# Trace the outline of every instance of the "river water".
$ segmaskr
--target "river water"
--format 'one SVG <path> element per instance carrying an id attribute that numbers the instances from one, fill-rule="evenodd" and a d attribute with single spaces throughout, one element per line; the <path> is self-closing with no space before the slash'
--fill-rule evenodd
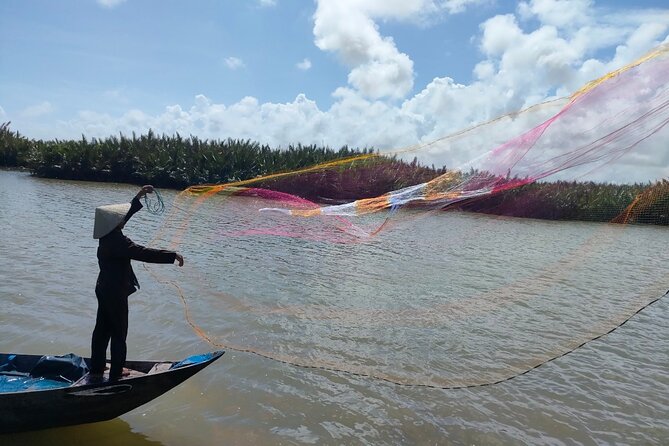
<path id="1" fill-rule="evenodd" d="M 114 421 L 28 433 L 0 436 L 0 444 L 127 444 L 131 445 L 294 444 L 667 444 L 669 429 L 669 297 L 652 304 L 614 332 L 528 372 L 524 372 L 616 327 L 641 307 L 664 294 L 669 287 L 668 228 L 504 218 L 460 213 L 399 213 L 379 235 L 351 241 L 309 219 L 282 221 L 286 217 L 257 212 L 268 205 L 258 198 L 212 198 L 195 208 L 171 191 L 162 191 L 167 210 L 163 216 L 140 211 L 123 230 L 136 242 L 157 247 L 176 248 L 186 257 L 186 267 L 135 264 L 142 289 L 130 298 L 129 359 L 178 359 L 228 346 L 222 359 L 170 392 Z M 95 206 L 128 201 L 138 191 L 136 186 L 38 179 L 21 172 L 0 171 L 0 244 L 3 260 L 0 264 L 0 352 L 89 355 L 90 336 L 95 320 L 96 241 L 91 238 Z M 292 227 L 290 238 L 248 228 L 261 227 Z M 183 302 L 187 303 L 191 322 L 208 335 L 209 342 L 198 336 L 185 317 Z"/>

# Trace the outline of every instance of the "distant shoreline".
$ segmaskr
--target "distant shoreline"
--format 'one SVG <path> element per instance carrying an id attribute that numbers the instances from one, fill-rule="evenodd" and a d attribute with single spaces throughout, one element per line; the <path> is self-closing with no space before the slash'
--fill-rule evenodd
<path id="1" fill-rule="evenodd" d="M 427 182 L 447 172 L 446 167 L 422 166 L 415 159 L 411 162 L 380 155 L 371 149 L 350 149 L 345 146 L 337 150 L 326 147 L 296 145 L 278 149 L 247 140 L 200 140 L 196 137 L 158 136 L 150 131 L 145 135 L 137 135 L 62 141 L 31 140 L 9 129 L 9 123 L 0 125 L 0 168 L 27 171 L 38 177 L 71 180 L 124 183 L 137 185 L 152 184 L 157 187 L 182 190 L 191 185 L 227 183 L 258 178 L 254 185 L 294 195 L 318 203 L 340 203 L 381 196 L 387 192 Z M 669 182 L 663 180 L 655 183 L 618 185 L 589 182 L 568 182 L 564 181 L 533 183 L 474 200 L 456 204 L 456 208 L 471 212 L 527 218 L 669 225 Z M 288 173 L 318 165 L 327 166 L 297 175 L 286 175 L 277 180 L 271 176 L 282 171 Z M 466 174 L 456 173 L 457 182 Z"/>

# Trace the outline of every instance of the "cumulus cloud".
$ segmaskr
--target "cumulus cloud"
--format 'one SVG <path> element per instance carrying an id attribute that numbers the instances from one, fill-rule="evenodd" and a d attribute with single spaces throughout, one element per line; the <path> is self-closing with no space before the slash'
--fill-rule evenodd
<path id="1" fill-rule="evenodd" d="M 375 20 L 415 21 L 441 11 L 453 13 L 462 12 L 469 5 L 481 3 L 481 0 L 454 0 L 446 1 L 424 0 L 319 0 L 314 17 L 314 27 L 315 43 L 321 50 L 335 53 L 351 70 L 348 77 L 349 84 L 362 94 L 372 99 L 387 98 L 404 98 L 412 90 L 414 79 L 413 62 L 408 55 L 398 49 L 392 37 L 381 35 Z"/>
<path id="2" fill-rule="evenodd" d="M 315 43 L 321 50 L 335 53 L 351 70 L 348 76 L 348 84 L 361 94 L 371 99 L 389 98 L 394 99 L 405 98 L 414 87 L 414 63 L 408 55 L 398 49 L 392 36 L 381 36 L 376 20 L 389 20 L 401 22 L 413 22 L 427 20 L 442 13 L 455 14 L 463 12 L 469 7 L 485 2 L 489 0 L 318 0 L 314 20 L 314 29 Z"/>
<path id="3" fill-rule="evenodd" d="M 612 15 L 589 0 L 534 0 L 520 3 L 517 16 L 513 15 L 496 16 L 484 22 L 481 26 L 480 48 L 486 59 L 476 71 L 477 75 L 483 68 L 488 80 L 499 85 L 505 84 L 524 96 L 553 92 L 562 95 L 568 94 L 590 80 L 629 63 L 660 43 L 667 35 L 669 28 L 669 13 L 658 14 L 650 22 L 640 22 L 641 12 L 632 13 L 628 21 L 623 21 L 619 12 Z M 530 18 L 538 19 L 539 27 L 527 32 L 522 29 L 519 20 L 526 20 Z M 606 49 L 613 49 L 613 56 L 608 59 L 593 57 Z M 496 72 L 491 78 L 489 69 L 492 63 Z"/>
<path id="4" fill-rule="evenodd" d="M 532 0 L 529 2 L 520 2 L 518 9 L 520 17 L 526 19 L 535 16 L 545 25 L 567 28 L 581 26 L 587 23 L 589 19 L 593 14 L 593 8 L 594 4 L 593 0 Z"/>
<path id="5" fill-rule="evenodd" d="M 163 112 L 157 115 L 149 115 L 139 110 L 131 110 L 119 117 L 88 111 L 81 111 L 76 119 L 62 124 L 64 131 L 71 132 L 75 129 L 88 135 L 102 137 L 117 133 L 147 132 L 150 128 L 159 133 L 173 134 L 177 132 L 184 134 L 195 134 L 202 138 L 218 139 L 224 137 L 258 140 L 276 146 L 282 146 L 292 143 L 321 144 L 329 134 L 329 129 L 325 119 L 327 114 L 317 108 L 316 103 L 300 93 L 294 101 L 286 103 L 260 103 L 256 98 L 246 97 L 231 105 L 218 104 L 201 94 L 196 96 L 192 105 L 185 109 L 177 104 L 166 107 Z"/>
<path id="6" fill-rule="evenodd" d="M 102 137 L 115 133 L 145 132 L 150 128 L 159 133 L 193 134 L 203 138 L 247 138 L 278 147 L 296 143 L 378 148 L 382 151 L 439 140 L 416 153 L 423 162 L 452 167 L 462 165 L 557 113 L 565 102 L 555 101 L 523 113 L 516 113 L 529 106 L 569 95 L 589 81 L 631 62 L 663 41 L 669 42 L 669 13 L 632 10 L 628 16 L 599 7 L 596 2 L 584 0 L 534 0 L 522 2 L 514 13 L 492 17 L 482 23 L 475 38 L 481 56 L 472 68 L 473 78 L 469 83 L 459 83 L 445 75 L 434 79 L 410 97 L 414 82 L 413 60 L 398 48 L 391 36 L 382 36 L 376 20 L 416 21 L 428 14 L 455 13 L 478 2 L 469 1 L 386 0 L 319 0 L 314 18 L 314 41 L 321 50 L 334 53 L 350 70 L 347 83 L 333 91 L 334 104 L 325 110 L 302 93 L 286 103 L 263 103 L 250 95 L 233 104 L 216 103 L 204 94 L 195 97 L 192 104 L 175 104 L 154 115 L 135 110 L 116 116 L 83 111 L 73 120 L 60 123 L 59 135 L 34 135 L 48 137 L 65 137 L 83 134 Z M 666 160 L 669 141 L 669 127 L 645 143 L 646 154 L 626 158 L 629 166 L 646 166 L 610 171 L 618 175 L 647 175 L 652 179 L 663 175 L 649 160 Z M 460 130 L 499 117 L 505 116 L 462 137 L 439 139 Z M 230 56 L 225 63 L 232 69 L 244 67 L 243 61 Z M 297 66 L 306 67 L 307 58 Z"/>
<path id="7" fill-rule="evenodd" d="M 296 67 L 301 70 L 305 71 L 309 70 L 312 66 L 312 65 L 311 61 L 307 58 L 306 58 L 302 61 L 296 64 Z"/>
<path id="8" fill-rule="evenodd" d="M 225 57 L 224 62 L 229 69 L 234 70 L 240 69 L 245 67 L 245 63 L 241 59 L 236 57 L 231 56 L 226 58 Z"/>
<path id="9" fill-rule="evenodd" d="M 97 3 L 103 7 L 111 9 L 125 2 L 127 0 L 97 0 Z"/>
<path id="10" fill-rule="evenodd" d="M 393 16 L 416 13 L 407 7 L 416 6 L 418 2 L 406 1 L 406 8 L 398 7 L 397 2 L 388 2 L 388 7 L 383 8 L 381 4 L 367 4 L 350 0 L 319 0 L 314 19 L 315 44 L 322 50 L 336 53 L 344 63 L 352 67 L 348 80 L 351 85 L 363 94 L 372 98 L 388 97 L 403 98 L 413 87 L 413 63 L 409 57 L 397 49 L 392 38 L 381 36 L 376 25 L 370 16 L 370 13 Z M 367 10 L 360 6 L 368 6 Z"/>

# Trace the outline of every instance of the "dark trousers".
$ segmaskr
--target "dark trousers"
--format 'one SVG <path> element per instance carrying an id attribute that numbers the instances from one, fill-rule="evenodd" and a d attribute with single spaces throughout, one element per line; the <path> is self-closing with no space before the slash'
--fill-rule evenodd
<path id="1" fill-rule="evenodd" d="M 91 369 L 91 373 L 101 373 L 105 370 L 106 351 L 111 339 L 111 362 L 110 377 L 120 377 L 125 363 L 127 351 L 126 341 L 128 328 L 128 295 L 110 295 L 95 289 L 98 302 L 98 306 L 96 322 L 92 337 Z"/>

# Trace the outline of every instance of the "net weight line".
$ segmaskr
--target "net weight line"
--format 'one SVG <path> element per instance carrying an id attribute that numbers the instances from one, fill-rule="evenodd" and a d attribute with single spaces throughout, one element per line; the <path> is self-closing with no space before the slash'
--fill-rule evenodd
<path id="1" fill-rule="evenodd" d="M 574 347 L 540 362 L 531 367 L 498 380 L 472 384 L 458 385 L 442 385 L 419 382 L 409 382 L 370 373 L 361 372 L 335 367 L 310 364 L 282 358 L 276 355 L 251 348 L 239 347 L 215 341 L 200 328 L 193 320 L 183 291 L 179 285 L 173 281 L 160 279 L 152 270 L 145 268 L 154 278 L 159 283 L 172 286 L 177 292 L 182 302 L 186 321 L 197 336 L 212 346 L 241 353 L 248 353 L 266 359 L 304 369 L 313 370 L 320 370 L 333 373 L 337 373 L 384 382 L 403 387 L 426 388 L 444 390 L 457 390 L 487 387 L 504 383 L 525 375 L 545 365 L 568 355 L 592 342 L 600 339 L 612 333 L 624 325 L 634 317 L 669 294 L 669 290 L 664 294 L 643 305 L 622 321 L 609 330 L 586 340 Z"/>

